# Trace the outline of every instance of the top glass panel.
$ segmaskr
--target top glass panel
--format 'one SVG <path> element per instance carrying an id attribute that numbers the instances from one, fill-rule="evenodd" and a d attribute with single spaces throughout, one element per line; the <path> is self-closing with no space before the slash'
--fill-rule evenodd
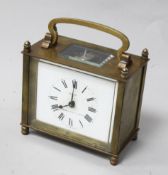
<path id="1" fill-rule="evenodd" d="M 106 52 L 104 52 L 99 50 L 93 49 L 79 45 L 76 45 L 74 44 L 69 46 L 59 53 L 59 57 L 60 56 L 66 59 L 70 59 L 72 60 L 79 61 L 79 62 L 91 65 L 98 67 L 100 67 L 105 64 L 105 63 L 115 57 L 110 53 Z"/>

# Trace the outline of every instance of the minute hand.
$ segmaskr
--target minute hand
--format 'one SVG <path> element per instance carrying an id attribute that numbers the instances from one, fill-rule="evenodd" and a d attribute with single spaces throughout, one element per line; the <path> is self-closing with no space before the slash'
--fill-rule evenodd
<path id="1" fill-rule="evenodd" d="M 74 87 L 73 85 L 73 89 L 71 97 L 71 101 L 73 101 L 74 91 Z"/>

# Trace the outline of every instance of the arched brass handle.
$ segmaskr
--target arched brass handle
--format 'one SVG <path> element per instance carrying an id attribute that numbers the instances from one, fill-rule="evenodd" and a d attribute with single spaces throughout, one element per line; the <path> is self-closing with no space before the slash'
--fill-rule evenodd
<path id="1" fill-rule="evenodd" d="M 129 44 L 130 44 L 128 39 L 124 34 L 117 30 L 107 26 L 97 23 L 84 20 L 79 19 L 67 18 L 57 18 L 53 19 L 49 22 L 48 27 L 49 30 L 51 35 L 51 46 L 56 44 L 57 43 L 58 35 L 57 31 L 56 24 L 60 23 L 73 24 L 79 25 L 91 28 L 102 31 L 103 32 L 110 34 L 118 38 L 122 41 L 122 46 L 118 49 L 117 54 L 117 56 L 119 60 L 119 62 L 121 58 L 123 53 L 129 48 Z"/>

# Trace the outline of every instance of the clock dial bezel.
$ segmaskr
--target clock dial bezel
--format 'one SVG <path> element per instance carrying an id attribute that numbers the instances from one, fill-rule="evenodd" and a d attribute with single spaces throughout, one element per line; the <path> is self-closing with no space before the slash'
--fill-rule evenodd
<path id="1" fill-rule="evenodd" d="M 29 78 L 30 76 L 29 83 L 29 113 L 28 111 L 30 128 L 43 132 L 56 137 L 59 138 L 73 142 L 83 146 L 88 147 L 92 149 L 98 150 L 102 152 L 106 153 L 110 155 L 112 151 L 112 141 L 113 137 L 111 135 L 109 143 L 106 143 L 89 137 L 76 133 L 69 131 L 65 129 L 54 126 L 51 125 L 43 122 L 36 119 L 36 105 L 37 87 L 38 67 L 38 63 L 42 61 L 43 62 L 47 64 L 50 64 L 66 68 L 90 75 L 115 82 L 117 84 L 119 83 L 115 80 L 104 77 L 90 73 L 72 68 L 67 66 L 62 65 L 46 61 L 33 57 L 30 60 L 30 73 Z M 113 108 L 113 121 L 115 117 L 115 115 L 116 104 L 118 93 L 118 85 L 115 90 L 115 100 Z M 113 133 L 112 131 L 114 127 L 114 120 L 110 125 L 110 131 Z M 86 86 L 83 90 L 83 92 L 85 88 L 88 88 Z"/>

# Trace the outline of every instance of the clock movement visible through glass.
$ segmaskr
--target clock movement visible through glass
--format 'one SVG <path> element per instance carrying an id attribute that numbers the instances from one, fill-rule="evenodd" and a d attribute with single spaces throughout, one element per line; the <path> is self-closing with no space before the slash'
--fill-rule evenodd
<path id="1" fill-rule="evenodd" d="M 59 56 L 65 58 L 65 59 L 69 59 L 77 61 L 83 63 L 98 67 L 100 67 L 104 65 L 105 63 L 114 58 L 114 54 L 113 56 L 110 52 L 101 51 L 96 49 L 86 47 L 86 46 L 71 44 L 59 53 Z"/>
<path id="2" fill-rule="evenodd" d="M 68 68 L 63 66 L 52 64 L 45 62 L 39 62 L 38 65 L 37 92 L 37 100 L 36 119 L 49 124 L 56 127 L 64 129 L 68 131 L 73 132 L 107 143 L 111 142 L 113 122 L 115 110 L 115 104 L 117 91 L 117 87 L 118 83 L 116 81 L 107 79 L 73 69 Z"/>

